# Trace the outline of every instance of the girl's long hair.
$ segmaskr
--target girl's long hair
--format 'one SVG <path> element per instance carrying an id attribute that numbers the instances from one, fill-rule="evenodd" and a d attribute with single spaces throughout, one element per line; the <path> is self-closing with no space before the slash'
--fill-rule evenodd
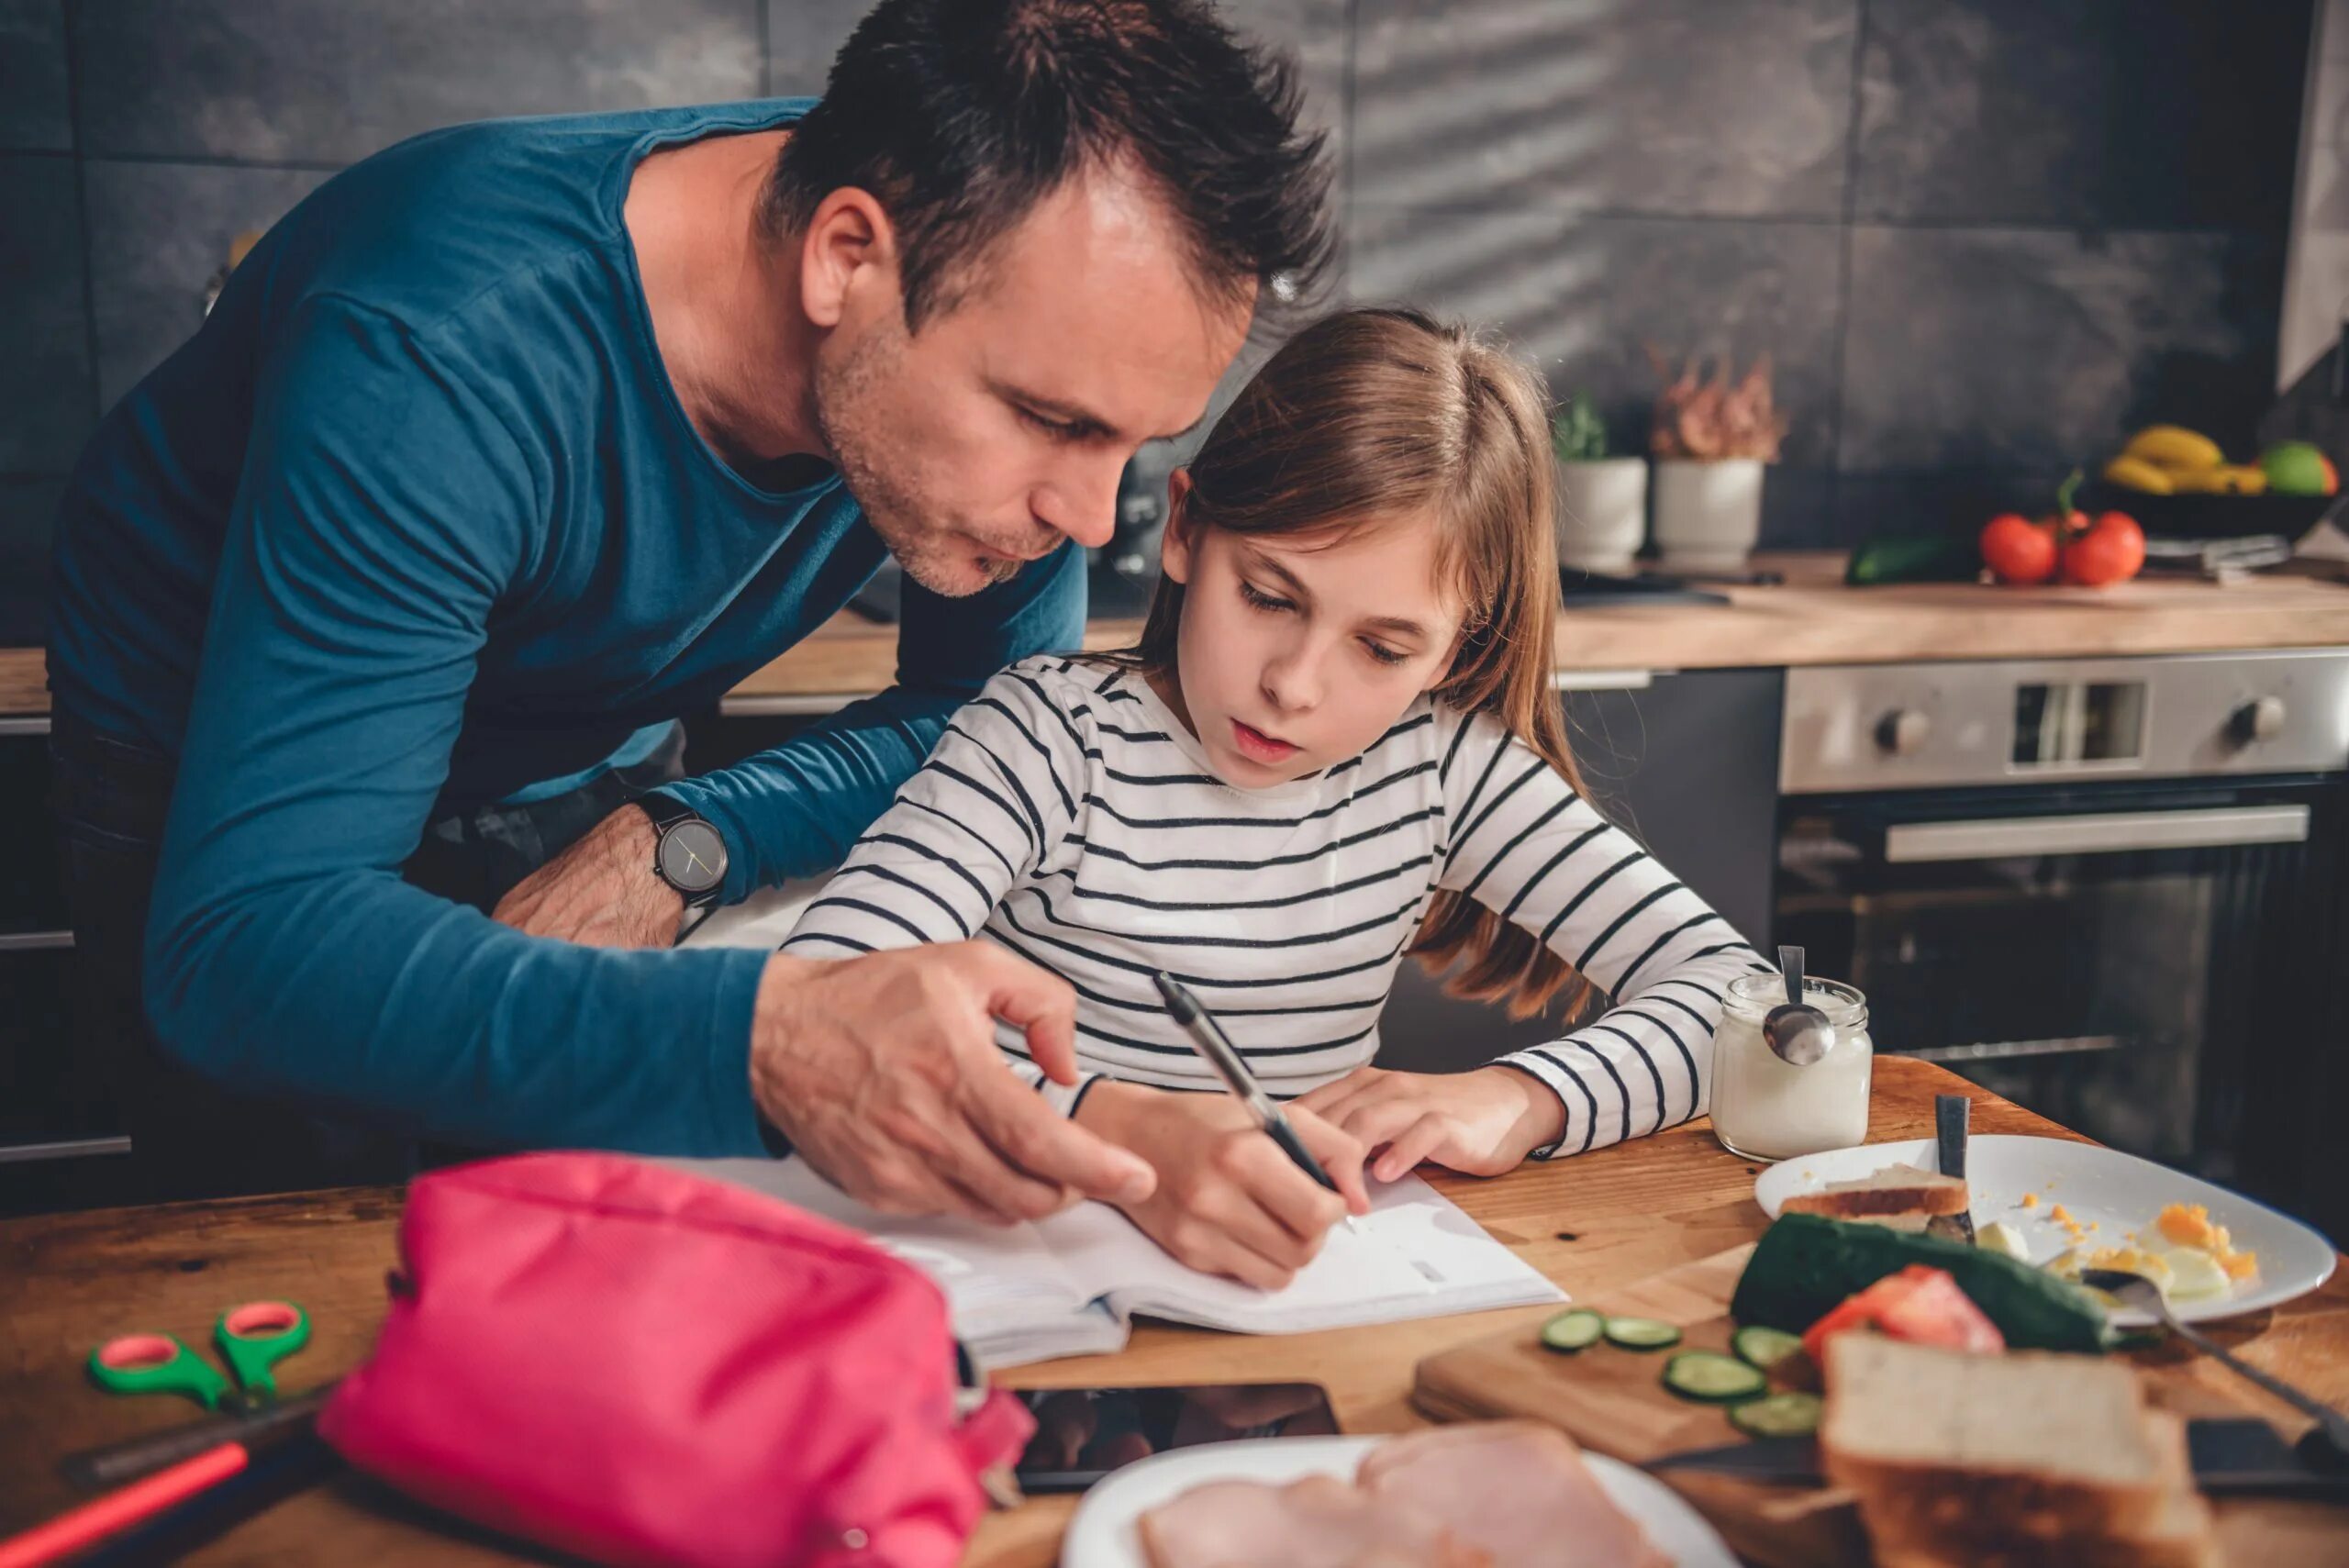
<path id="1" fill-rule="evenodd" d="M 1403 517 L 1428 518 L 1438 530 L 1438 561 L 1465 608 L 1462 644 L 1434 698 L 1460 711 L 1488 713 L 1582 793 L 1551 676 L 1560 585 L 1555 556 L 1547 396 L 1541 377 L 1494 344 L 1410 308 L 1355 308 L 1324 317 L 1289 339 L 1243 389 L 1193 461 L 1182 522 L 1249 536 L 1327 535 Z M 1588 984 L 1531 934 L 1458 893 L 1439 889 L 1410 951 L 1459 997 L 1506 1002 L 1513 1018 L 1539 1012 L 1563 995 L 1570 1010 L 1588 996 Z M 1139 644 L 1114 658 L 1164 679 L 1174 671 L 1184 585 L 1162 577 Z"/>

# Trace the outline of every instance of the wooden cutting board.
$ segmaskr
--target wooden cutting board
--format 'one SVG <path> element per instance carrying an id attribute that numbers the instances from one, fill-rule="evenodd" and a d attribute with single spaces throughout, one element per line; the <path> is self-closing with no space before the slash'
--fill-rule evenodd
<path id="1" fill-rule="evenodd" d="M 1729 1300 L 1752 1249 L 1750 1243 L 1688 1263 L 1584 1304 L 1606 1313 L 1656 1318 L 1682 1329 L 1683 1343 L 1663 1352 L 1637 1352 L 1602 1344 L 1571 1355 L 1549 1351 L 1539 1343 L 1537 1328 L 1520 1328 L 1432 1355 L 1418 1364 L 1412 1401 L 1438 1420 L 1530 1418 L 1557 1425 L 1587 1449 L 1636 1465 L 1667 1453 L 1739 1440 L 1721 1409 L 1680 1399 L 1662 1385 L 1663 1366 L 1678 1349 L 1730 1350 Z M 1870 1557 L 1850 1496 L 1832 1488 L 1769 1485 L 1729 1476 L 1668 1471 L 1662 1477 L 1700 1510 L 1741 1557 L 1764 1568 L 1866 1568 Z M 2339 1568 L 2349 1562 L 2349 1506 L 2229 1497 L 2215 1503 L 2226 1561 L 2236 1568 Z M 2166 1353 L 2158 1364 L 2140 1365 L 2153 1403 L 2189 1416 L 2245 1415 L 2245 1406 L 2219 1392 L 2207 1362 Z"/>

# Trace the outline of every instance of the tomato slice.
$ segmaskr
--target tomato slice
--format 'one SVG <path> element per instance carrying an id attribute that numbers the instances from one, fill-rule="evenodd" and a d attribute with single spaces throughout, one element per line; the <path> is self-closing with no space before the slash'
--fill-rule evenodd
<path id="1" fill-rule="evenodd" d="M 2006 1344 L 1998 1329 L 1945 1271 L 1913 1264 L 1904 1273 L 1916 1275 L 1912 1287 L 1879 1309 L 1877 1329 L 1895 1339 L 1973 1352 L 2003 1351 Z"/>
<path id="2" fill-rule="evenodd" d="M 1913 1263 L 1895 1274 L 1886 1276 L 1849 1298 L 1815 1323 L 1803 1336 L 1804 1348 L 1815 1364 L 1823 1368 L 1826 1340 L 1837 1332 L 1870 1328 L 1893 1339 L 1968 1351 L 1991 1352 L 2005 1349 L 2002 1334 L 1946 1271 Z"/>

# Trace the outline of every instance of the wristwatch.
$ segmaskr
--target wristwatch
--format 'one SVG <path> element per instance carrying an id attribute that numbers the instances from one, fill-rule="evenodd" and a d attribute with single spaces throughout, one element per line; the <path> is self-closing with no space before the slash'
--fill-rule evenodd
<path id="1" fill-rule="evenodd" d="M 713 824 L 676 800 L 656 792 L 639 796 L 634 803 L 645 811 L 659 834 L 652 868 L 662 880 L 680 893 L 688 910 L 716 903 L 728 871 L 729 858 L 724 840 Z"/>

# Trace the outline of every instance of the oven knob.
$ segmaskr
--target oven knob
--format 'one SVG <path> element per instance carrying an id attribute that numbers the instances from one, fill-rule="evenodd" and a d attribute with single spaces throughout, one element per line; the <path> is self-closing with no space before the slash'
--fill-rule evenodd
<path id="1" fill-rule="evenodd" d="M 2283 732 L 2288 712 L 2282 698 L 2273 695 L 2260 696 L 2239 706 L 2232 717 L 2231 730 L 2238 744 L 2248 744 L 2274 740 Z"/>
<path id="2" fill-rule="evenodd" d="M 1913 755 L 1921 749 L 1931 731 L 1931 720 L 1925 713 L 1912 708 L 1900 708 L 1886 714 L 1877 727 L 1876 739 L 1881 750 L 1897 756 Z"/>

